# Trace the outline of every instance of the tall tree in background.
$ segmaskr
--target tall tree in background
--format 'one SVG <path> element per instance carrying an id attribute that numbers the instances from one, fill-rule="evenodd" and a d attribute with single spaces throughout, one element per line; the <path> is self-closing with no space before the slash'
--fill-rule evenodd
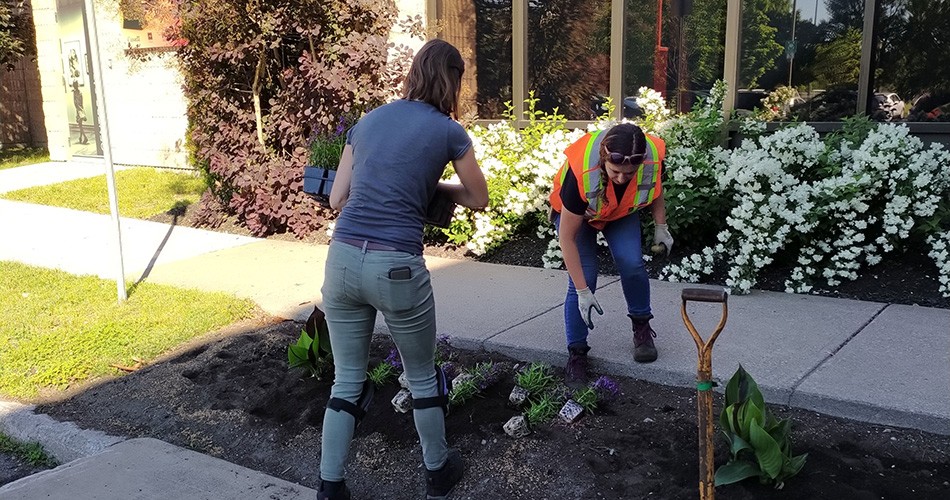
<path id="1" fill-rule="evenodd" d="M 591 106 L 597 94 L 605 94 L 609 86 L 609 44 L 606 48 L 596 43 L 597 28 L 605 22 L 609 25 L 610 3 L 605 1 L 595 2 L 587 0 L 538 0 L 529 3 L 528 56 L 528 88 L 535 90 L 540 109 L 548 111 L 558 108 L 560 113 L 570 118 L 588 119 L 594 116 Z"/>
<path id="2" fill-rule="evenodd" d="M 689 42 L 690 76 L 693 83 L 702 88 L 709 89 L 715 81 L 722 78 L 723 73 L 726 3 L 718 0 L 694 0 L 693 10 L 688 20 L 687 27 L 687 38 Z"/>
<path id="3" fill-rule="evenodd" d="M 512 95 L 512 11 L 511 0 L 474 0 L 476 23 L 476 35 L 477 97 L 478 115 L 482 118 L 501 118 L 505 110 L 504 103 L 510 100 Z"/>
<path id="4" fill-rule="evenodd" d="M 820 45 L 816 48 L 815 63 L 810 68 L 817 85 L 824 87 L 847 86 L 853 86 L 857 84 L 860 72 L 860 63 L 862 34 L 858 29 L 850 28 L 843 35 L 828 43 Z"/>
<path id="5" fill-rule="evenodd" d="M 950 0 L 901 0 L 885 2 L 885 17 L 882 21 L 885 27 L 877 40 L 879 49 L 877 71 L 875 75 L 875 84 L 878 89 L 896 91 L 907 99 L 925 91 L 950 90 L 950 4 Z"/>
<path id="6" fill-rule="evenodd" d="M 759 78 L 763 76 L 767 70 L 774 66 L 777 58 L 783 53 L 784 48 L 777 40 L 778 29 L 774 25 L 774 19 L 780 19 L 788 16 L 791 6 L 789 0 L 745 0 L 743 4 L 742 23 L 742 40 L 739 83 L 740 87 L 752 88 L 758 86 Z"/>
<path id="7" fill-rule="evenodd" d="M 824 0 L 826 9 L 829 15 L 828 26 L 830 33 L 834 35 L 841 36 L 845 35 L 849 30 L 854 29 L 861 31 L 863 27 L 865 11 L 865 0 Z"/>
<path id="8" fill-rule="evenodd" d="M 0 64 L 8 69 L 12 69 L 17 60 L 23 57 L 35 57 L 36 53 L 35 34 L 30 3 L 26 0 L 0 0 Z"/>

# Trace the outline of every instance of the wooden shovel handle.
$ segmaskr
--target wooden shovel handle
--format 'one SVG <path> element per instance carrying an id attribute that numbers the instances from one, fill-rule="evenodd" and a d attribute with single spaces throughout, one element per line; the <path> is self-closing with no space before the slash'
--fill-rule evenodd
<path id="1" fill-rule="evenodd" d="M 725 290 L 719 289 L 691 288 L 682 289 L 682 299 L 684 302 L 689 301 L 718 303 L 727 303 L 728 294 Z"/>

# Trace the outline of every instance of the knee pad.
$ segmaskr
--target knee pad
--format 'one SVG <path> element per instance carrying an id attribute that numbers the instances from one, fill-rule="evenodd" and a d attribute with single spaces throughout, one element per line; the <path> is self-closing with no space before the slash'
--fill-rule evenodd
<path id="1" fill-rule="evenodd" d="M 413 398 L 412 403 L 414 409 L 418 410 L 436 407 L 441 407 L 446 416 L 449 412 L 449 395 L 452 389 L 452 382 L 446 376 L 440 365 L 436 365 L 435 368 L 437 383 L 437 389 L 438 393 L 436 396 L 425 398 Z"/>
<path id="2" fill-rule="evenodd" d="M 375 385 L 369 380 L 365 380 L 363 386 L 362 391 L 355 404 L 349 401 L 339 398 L 330 398 L 327 406 L 327 410 L 343 411 L 348 413 L 354 417 L 356 427 L 360 423 L 365 416 L 372 401 L 375 391 Z"/>

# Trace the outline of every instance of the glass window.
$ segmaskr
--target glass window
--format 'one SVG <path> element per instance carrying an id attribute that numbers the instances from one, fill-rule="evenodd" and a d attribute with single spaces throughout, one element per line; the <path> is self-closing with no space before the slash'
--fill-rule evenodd
<path id="1" fill-rule="evenodd" d="M 506 103 L 512 100 L 512 0 L 444 0 L 442 4 L 441 37 L 458 48 L 465 61 L 466 69 L 463 79 L 460 114 L 462 118 L 498 119 L 503 117 Z"/>
<path id="2" fill-rule="evenodd" d="M 600 106 L 609 94 L 610 70 L 610 20 L 611 2 L 607 0 L 529 0 L 528 5 L 528 44 L 527 48 L 528 74 L 527 90 L 533 90 L 538 101 L 537 108 L 549 112 L 557 107 L 559 113 L 572 120 L 590 120 L 600 114 Z"/>
<path id="3" fill-rule="evenodd" d="M 739 87 L 736 98 L 736 109 L 749 111 L 761 109 L 768 118 L 779 120 L 836 121 L 856 114 L 865 0 L 748 0 L 743 2 Z M 761 100 L 771 95 L 768 110 Z"/>
<path id="4" fill-rule="evenodd" d="M 950 122 L 950 14 L 950 0 L 882 0 L 877 14 L 875 36 L 875 61 L 868 112 L 872 119 L 880 121 L 899 121 Z"/>
<path id="5" fill-rule="evenodd" d="M 697 100 L 707 95 L 713 84 L 723 77 L 726 2 L 721 0 L 628 0 L 625 21 L 624 88 L 625 102 L 624 114 L 629 117 L 636 114 L 634 97 L 640 87 L 649 87 L 663 94 L 674 109 L 687 112 Z M 661 18 L 661 26 L 657 26 L 657 18 Z"/>

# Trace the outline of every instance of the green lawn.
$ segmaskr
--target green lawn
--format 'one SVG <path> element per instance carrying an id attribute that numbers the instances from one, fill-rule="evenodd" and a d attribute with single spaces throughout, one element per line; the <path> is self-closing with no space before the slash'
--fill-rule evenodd
<path id="1" fill-rule="evenodd" d="M 118 195 L 120 215 L 124 217 L 147 218 L 167 211 L 173 208 L 185 206 L 197 202 L 205 188 L 203 180 L 196 174 L 140 167 L 116 172 L 116 188 Z M 7 193 L 1 196 L 10 200 L 61 207 L 106 214 L 110 213 L 106 179 L 106 175 L 81 179 L 51 185 L 34 187 Z"/>
<path id="2" fill-rule="evenodd" d="M 48 151 L 44 148 L 22 147 L 5 147 L 0 150 L 0 170 L 49 161 L 49 156 Z"/>
<path id="3" fill-rule="evenodd" d="M 0 262 L 0 395 L 27 400 L 49 389 L 59 389 L 100 376 L 120 374 L 111 364 L 132 365 L 135 358 L 147 361 L 191 339 L 252 315 L 254 310 L 252 302 L 221 293 L 210 293 L 146 283 L 139 284 L 125 303 L 117 304 L 115 282 L 91 276 L 75 276 L 67 273 L 10 262 Z"/>

